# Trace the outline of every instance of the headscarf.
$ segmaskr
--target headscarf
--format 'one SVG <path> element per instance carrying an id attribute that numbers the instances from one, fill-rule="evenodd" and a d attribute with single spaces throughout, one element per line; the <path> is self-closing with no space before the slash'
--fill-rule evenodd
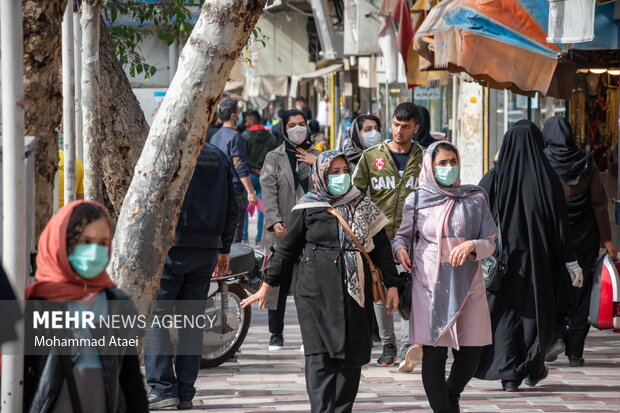
<path id="1" fill-rule="evenodd" d="M 544 152 L 549 162 L 561 179 L 568 185 L 576 185 L 579 181 L 580 177 L 588 173 L 591 167 L 590 155 L 576 146 L 572 131 L 569 122 L 565 117 L 559 116 L 553 116 L 544 123 L 543 136 L 545 147 Z"/>
<path id="2" fill-rule="evenodd" d="M 297 152 L 295 148 L 300 147 L 308 151 L 312 146 L 309 140 L 309 135 L 308 134 L 306 140 L 297 146 L 290 142 L 288 136 L 286 128 L 289 119 L 294 116 L 302 116 L 307 123 L 307 119 L 303 112 L 295 109 L 293 109 L 285 112 L 282 119 L 282 133 L 284 140 L 286 151 L 293 173 L 295 188 L 299 185 L 301 185 L 305 193 L 308 189 L 308 186 L 310 171 L 309 165 L 303 162 L 298 161 L 296 156 Z"/>
<path id="3" fill-rule="evenodd" d="M 351 171 L 351 164 L 342 152 L 331 150 L 322 153 L 317 157 L 312 170 L 312 180 L 314 188 L 300 199 L 293 210 L 312 208 L 323 208 L 334 207 L 343 217 L 368 253 L 374 248 L 372 239 L 389 221 L 378 207 L 374 204 L 356 188 L 352 185 L 349 191 L 341 196 L 333 196 L 328 189 L 328 181 L 329 169 L 334 159 L 341 157 L 347 162 Z M 349 295 L 363 308 L 365 301 L 364 290 L 364 278 L 363 261 L 360 253 L 355 251 L 356 247 L 350 236 L 338 223 L 339 237 L 345 262 L 347 291 Z"/>
<path id="4" fill-rule="evenodd" d="M 420 105 L 416 105 L 420 113 L 419 123 L 419 127 L 418 131 L 414 135 L 413 140 L 418 143 L 424 147 L 428 147 L 438 141 L 430 135 L 430 113 L 425 107 Z"/>
<path id="5" fill-rule="evenodd" d="M 90 280 L 80 276 L 74 271 L 68 260 L 67 239 L 68 225 L 74 210 L 78 206 L 85 203 L 90 203 L 100 208 L 107 214 L 106 208 L 102 205 L 94 202 L 79 200 L 70 203 L 61 208 L 48 222 L 39 239 L 37 256 L 36 260 L 37 266 L 35 277 L 37 281 L 26 289 L 26 299 L 35 298 L 42 298 L 48 300 L 59 301 L 78 300 L 91 293 L 98 292 L 107 288 L 112 288 L 116 286 L 105 271 Z M 112 237 L 112 232 L 110 228 L 110 242 Z"/>
<path id="6" fill-rule="evenodd" d="M 360 139 L 361 127 L 366 120 L 371 120 L 377 123 L 380 129 L 381 127 L 380 120 L 372 115 L 360 115 L 355 118 L 351 124 L 349 131 L 349 137 L 348 144 L 344 152 L 348 161 L 357 164 L 366 148 Z"/>
<path id="7" fill-rule="evenodd" d="M 453 326 L 457 315 L 463 306 L 467 297 L 478 269 L 478 262 L 467 260 L 462 266 L 454 267 L 449 263 L 449 255 L 453 248 L 468 240 L 477 239 L 494 239 L 499 232 L 490 214 L 486 194 L 481 187 L 473 185 L 461 185 L 459 177 L 451 187 L 445 187 L 437 183 L 433 169 L 433 153 L 438 145 L 448 145 L 456 153 L 461 165 L 460 155 L 456 146 L 448 142 L 436 142 L 425 151 L 418 190 L 418 209 L 433 208 L 441 208 L 440 218 L 436 224 L 437 256 L 435 274 L 429 275 L 429 279 L 436 280 L 432 297 L 432 307 L 430 324 L 431 330 L 431 337 L 435 343 Z M 415 191 L 406 198 L 404 211 L 413 210 L 415 203 Z"/>

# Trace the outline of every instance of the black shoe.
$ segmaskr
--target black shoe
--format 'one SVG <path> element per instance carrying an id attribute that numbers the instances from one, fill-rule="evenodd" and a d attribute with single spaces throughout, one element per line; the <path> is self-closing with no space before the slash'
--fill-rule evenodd
<path id="1" fill-rule="evenodd" d="M 531 387 L 535 386 L 541 381 L 548 377 L 549 371 L 548 367 L 546 366 L 545 365 L 543 373 L 538 377 L 533 378 L 535 377 L 528 376 L 525 380 L 525 384 Z"/>
<path id="2" fill-rule="evenodd" d="M 559 355 L 565 351 L 566 347 L 566 346 L 563 340 L 558 340 L 552 344 L 549 348 L 545 356 L 545 361 L 547 362 L 551 362 L 557 360 L 558 356 Z"/>
<path id="3" fill-rule="evenodd" d="M 148 399 L 149 409 L 157 409 L 161 408 L 178 406 L 180 402 L 178 398 L 168 398 L 160 397 L 152 393 L 148 395 Z"/>
<path id="4" fill-rule="evenodd" d="M 502 389 L 507 392 L 518 392 L 519 390 L 519 384 L 515 381 L 506 380 L 502 380 Z"/>
<path id="5" fill-rule="evenodd" d="M 581 367 L 583 366 L 585 362 L 584 358 L 573 356 L 569 356 L 569 366 L 572 367 Z"/>
<path id="6" fill-rule="evenodd" d="M 193 409 L 193 403 L 190 399 L 189 401 L 182 401 L 178 404 L 177 409 L 180 410 L 189 410 Z"/>
<path id="7" fill-rule="evenodd" d="M 390 366 L 394 364 L 397 353 L 396 345 L 392 344 L 387 344 L 383 346 L 383 352 L 381 356 L 377 360 L 377 365 L 384 367 Z"/>
<path id="8" fill-rule="evenodd" d="M 283 337 L 284 336 L 275 334 L 271 336 L 269 344 L 269 351 L 278 351 L 283 349 L 284 343 Z"/>

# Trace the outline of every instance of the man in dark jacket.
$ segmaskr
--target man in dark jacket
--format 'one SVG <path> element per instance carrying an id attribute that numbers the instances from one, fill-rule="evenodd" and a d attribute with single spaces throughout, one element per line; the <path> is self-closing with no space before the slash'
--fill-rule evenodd
<path id="1" fill-rule="evenodd" d="M 223 121 L 222 126 L 212 137 L 210 143 L 214 145 L 224 152 L 231 160 L 234 166 L 234 172 L 233 179 L 238 210 L 238 219 L 234 237 L 234 242 L 241 242 L 243 237 L 244 215 L 248 204 L 256 205 L 257 201 L 257 196 L 250 179 L 246 159 L 245 147 L 242 136 L 235 129 L 239 118 L 238 101 L 233 98 L 225 98 L 220 103 L 218 107 L 218 117 Z"/>
<path id="2" fill-rule="evenodd" d="M 245 123 L 246 129 L 242 134 L 245 146 L 246 156 L 246 160 L 250 173 L 249 175 L 258 199 L 262 199 L 259 179 L 266 154 L 277 147 L 276 138 L 270 134 L 268 130 L 261 124 L 261 117 L 257 111 L 251 111 L 246 113 L 245 118 Z M 263 212 L 258 210 L 257 233 L 255 241 L 257 244 L 261 241 L 263 221 Z M 248 217 L 249 213 L 245 213 L 245 220 L 243 238 L 244 242 L 248 242 Z"/>
<path id="3" fill-rule="evenodd" d="M 194 174 L 187 190 L 177 225 L 175 243 L 168 253 L 153 314 L 161 319 L 174 312 L 192 318 L 204 313 L 209 284 L 212 274 L 216 277 L 223 275 L 228 271 L 229 255 L 234 234 L 238 211 L 233 183 L 233 169 L 229 158 L 212 144 L 206 143 L 201 150 Z M 151 389 L 148 397 L 150 409 L 176 406 L 180 409 L 191 409 L 195 390 L 194 384 L 198 374 L 202 350 L 202 331 L 199 327 L 178 329 L 177 356 L 173 359 L 172 348 L 168 329 L 152 325 L 146 333 L 144 358 L 147 382 Z"/>

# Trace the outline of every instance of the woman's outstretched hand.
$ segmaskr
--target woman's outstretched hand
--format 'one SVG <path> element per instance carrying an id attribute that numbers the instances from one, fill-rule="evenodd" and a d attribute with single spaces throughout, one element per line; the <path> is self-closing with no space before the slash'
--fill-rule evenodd
<path id="1" fill-rule="evenodd" d="M 268 283 L 263 282 L 260 289 L 256 293 L 241 301 L 242 308 L 246 307 L 257 301 L 258 301 L 258 309 L 263 309 L 265 303 L 268 297 L 272 287 Z"/>
<path id="2" fill-rule="evenodd" d="M 451 265 L 455 267 L 463 265 L 469 255 L 475 252 L 475 248 L 472 241 L 465 241 L 465 242 L 455 247 L 451 252 L 449 257 L 449 261 Z"/>
<path id="3" fill-rule="evenodd" d="M 399 299 L 398 288 L 396 287 L 392 287 L 388 289 L 388 293 L 386 299 L 386 305 L 387 313 L 388 315 L 392 315 L 398 310 L 399 304 Z"/>
<path id="4" fill-rule="evenodd" d="M 408 253 L 406 249 L 402 248 L 396 251 L 396 258 L 397 260 L 406 270 L 411 271 L 412 266 L 410 258 Z"/>

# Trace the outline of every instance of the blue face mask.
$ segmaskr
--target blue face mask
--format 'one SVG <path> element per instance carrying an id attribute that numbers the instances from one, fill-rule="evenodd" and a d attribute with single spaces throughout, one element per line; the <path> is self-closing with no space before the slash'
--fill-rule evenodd
<path id="1" fill-rule="evenodd" d="M 340 196 L 346 194 L 349 190 L 351 186 L 351 179 L 350 174 L 346 173 L 342 174 L 338 174 L 328 175 L 328 189 L 331 194 L 335 196 Z"/>
<path id="2" fill-rule="evenodd" d="M 103 272 L 109 263 L 109 249 L 110 248 L 95 244 L 88 244 L 84 245 L 78 245 L 68 257 L 69 262 L 75 271 L 82 277 L 88 279 L 94 278 Z"/>
<path id="3" fill-rule="evenodd" d="M 451 186 L 457 180 L 459 173 L 459 166 L 435 166 L 435 178 L 438 183 L 443 186 Z"/>

